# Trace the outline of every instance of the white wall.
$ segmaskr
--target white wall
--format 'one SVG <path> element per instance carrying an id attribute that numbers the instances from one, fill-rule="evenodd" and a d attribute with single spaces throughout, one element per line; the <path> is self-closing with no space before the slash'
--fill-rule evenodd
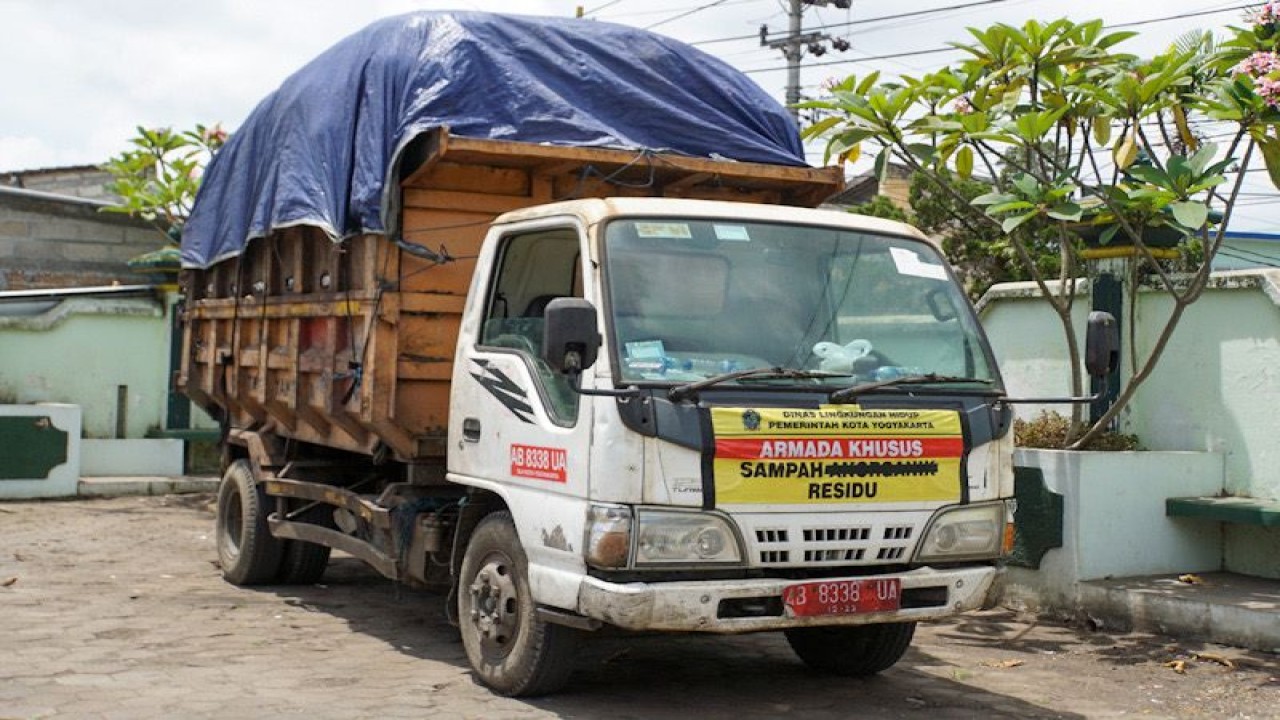
<path id="1" fill-rule="evenodd" d="M 1144 447 L 1155 450 L 1211 450 L 1224 455 L 1226 491 L 1235 494 L 1280 500 L 1280 443 L 1277 439 L 1277 411 L 1280 407 L 1280 270 L 1251 270 L 1217 273 L 1209 290 L 1187 310 L 1154 375 L 1148 379 L 1121 418 L 1121 431 L 1137 434 Z M 1058 318 L 1027 282 L 994 287 L 980 304 L 982 321 L 988 333 L 1011 395 L 1038 396 L 1065 394 L 1069 391 L 1065 347 Z M 1258 528 L 1227 527 L 1226 564 L 1229 569 L 1260 575 L 1280 576 L 1280 532 Z M 1173 305 L 1166 295 L 1152 291 L 1140 292 L 1136 326 L 1138 347 L 1144 351 L 1152 346 Z M 1086 282 L 1076 302 L 1076 322 L 1081 344 L 1089 301 Z M 1040 408 L 1020 405 L 1019 415 L 1032 418 Z M 1128 346 L 1122 364 L 1128 376 Z M 1122 335 L 1127 336 L 1127 318 L 1122 318 Z M 1056 407 L 1066 415 L 1070 406 Z"/>

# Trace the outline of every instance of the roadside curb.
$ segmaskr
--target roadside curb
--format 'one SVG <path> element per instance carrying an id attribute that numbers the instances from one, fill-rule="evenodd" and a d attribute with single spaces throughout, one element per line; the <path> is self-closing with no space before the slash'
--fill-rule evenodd
<path id="1" fill-rule="evenodd" d="M 1191 584 L 1168 576 L 1127 578 L 1087 581 L 1080 583 L 1080 602 L 1082 609 L 1105 622 L 1127 628 L 1158 632 L 1180 638 L 1192 638 L 1280 654 L 1280 581 L 1250 577 L 1224 572 L 1216 572 L 1184 577 L 1195 578 Z"/>
<path id="2" fill-rule="evenodd" d="M 215 477 L 187 476 L 171 477 L 135 477 L 114 476 L 110 477 L 84 477 L 79 480 L 77 493 L 77 497 L 115 497 L 124 496 L 182 494 L 216 492 L 219 479 Z"/>

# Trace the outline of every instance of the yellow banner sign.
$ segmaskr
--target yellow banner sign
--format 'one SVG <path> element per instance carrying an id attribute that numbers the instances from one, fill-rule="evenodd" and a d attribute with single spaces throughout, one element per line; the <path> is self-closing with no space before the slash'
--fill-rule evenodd
<path id="1" fill-rule="evenodd" d="M 864 409 L 849 404 L 808 409 L 747 408 L 711 408 L 715 444 L 713 470 L 716 504 L 781 504 L 875 502 L 958 501 L 961 496 L 961 462 L 965 452 L 959 413 L 950 410 Z"/>

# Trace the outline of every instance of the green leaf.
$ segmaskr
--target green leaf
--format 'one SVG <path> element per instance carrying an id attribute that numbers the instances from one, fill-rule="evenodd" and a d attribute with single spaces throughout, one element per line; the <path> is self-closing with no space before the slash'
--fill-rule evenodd
<path id="1" fill-rule="evenodd" d="M 1015 229 L 1038 215 L 1038 211 L 1032 211 L 1022 215 L 1009 217 L 1004 220 L 1001 225 L 1002 231 L 1006 233 L 1010 233 Z"/>
<path id="2" fill-rule="evenodd" d="M 1012 184 L 1024 197 L 1035 198 L 1039 197 L 1040 193 L 1040 188 L 1039 183 L 1035 177 L 1025 173 L 1021 173 L 1013 178 Z"/>
<path id="3" fill-rule="evenodd" d="M 956 171 L 960 178 L 967 180 L 971 177 L 974 165 L 974 156 L 972 148 L 966 145 L 961 147 L 956 153 L 955 158 Z"/>
<path id="4" fill-rule="evenodd" d="M 1185 227 L 1194 230 L 1203 227 L 1208 217 L 1208 208 L 1204 203 L 1193 201 L 1172 202 L 1169 206 L 1176 221 Z"/>
<path id="5" fill-rule="evenodd" d="M 878 153 L 874 162 L 874 172 L 878 182 L 882 184 L 886 182 L 888 170 L 890 153 L 890 147 L 886 146 Z"/>
<path id="6" fill-rule="evenodd" d="M 880 76 L 880 71 L 874 71 L 862 80 L 857 86 L 855 92 L 859 95 L 865 95 L 875 84 L 878 80 Z"/>
<path id="7" fill-rule="evenodd" d="M 1105 35 L 1094 43 L 1101 48 L 1106 49 L 1123 41 L 1138 35 L 1137 31 L 1119 31 Z"/>
<path id="8" fill-rule="evenodd" d="M 1018 196 L 1008 193 L 994 192 L 990 192 L 974 198 L 969 202 L 974 205 L 990 205 L 1010 202 L 1016 200 Z"/>
<path id="9" fill-rule="evenodd" d="M 924 143 L 911 143 L 906 146 L 908 151 L 915 157 L 923 163 L 928 164 L 933 162 L 936 152 L 934 146 Z"/>
<path id="10" fill-rule="evenodd" d="M 1257 143 L 1263 155 L 1264 161 L 1271 181 L 1276 188 L 1280 190 L 1280 140 L 1268 137 L 1257 140 Z"/>
<path id="11" fill-rule="evenodd" d="M 1098 241 L 1100 245 L 1108 245 L 1121 228 L 1120 224 L 1113 224 L 1103 230 L 1099 237 Z"/>
<path id="12" fill-rule="evenodd" d="M 1154 185 L 1167 188 L 1173 186 L 1170 177 L 1164 172 L 1154 167 L 1142 165 L 1131 165 L 1128 170 L 1128 174 L 1135 178 Z"/>
<path id="13" fill-rule="evenodd" d="M 970 133 L 976 133 L 984 131 L 989 127 L 989 119 L 985 113 L 979 112 L 972 112 L 960 116 L 960 122 L 965 132 Z"/>
<path id="14" fill-rule="evenodd" d="M 808 140 L 823 134 L 828 130 L 842 122 L 843 118 L 836 116 L 830 116 L 810 125 L 802 130 L 800 136 L 802 140 Z"/>
<path id="15" fill-rule="evenodd" d="M 1060 220 L 1069 221 L 1077 221 L 1081 218 L 1083 211 L 1080 205 L 1073 202 L 1064 202 L 1050 208 L 1047 213 L 1049 217 Z"/>
<path id="16" fill-rule="evenodd" d="M 1006 202 L 993 205 L 986 210 L 989 215 L 1000 214 L 1015 210 L 1023 210 L 1037 207 L 1035 204 L 1024 200 L 1017 200 Z"/>

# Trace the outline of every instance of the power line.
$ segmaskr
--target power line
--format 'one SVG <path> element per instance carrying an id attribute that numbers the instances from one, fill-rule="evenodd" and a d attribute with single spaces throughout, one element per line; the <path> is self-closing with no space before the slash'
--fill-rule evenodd
<path id="1" fill-rule="evenodd" d="M 1255 8 L 1263 3 L 1250 3 L 1251 4 L 1216 9 L 1191 12 L 1149 20 L 1117 24 L 1107 26 L 1108 29 L 1131 27 L 1155 23 L 1188 18 Z"/>
<path id="2" fill-rule="evenodd" d="M 852 63 L 862 63 L 878 60 L 889 60 L 898 58 L 952 52 L 960 52 L 958 47 L 944 47 L 868 56 L 855 60 L 838 60 L 809 63 L 808 67 L 827 66 Z M 1207 10 L 1149 19 L 1145 20 L 1106 26 L 1109 29 L 1138 26 L 1174 20 L 1250 9 L 1258 6 L 1258 2 L 1213 10 Z M 743 74 L 750 74 L 777 71 L 785 68 L 779 67 L 744 69 Z"/>
<path id="3" fill-rule="evenodd" d="M 712 7 L 723 4 L 727 0 L 714 0 L 714 1 L 687 11 L 675 15 L 644 27 L 645 30 L 649 30 L 679 19 L 683 18 Z"/>
<path id="4" fill-rule="evenodd" d="M 879 16 L 856 21 L 817 26 L 810 29 L 815 31 L 855 25 L 860 25 L 921 15 L 931 14 L 1008 1 L 1009 0 L 980 0 L 964 4 L 883 16 Z M 757 38 L 758 34 L 728 37 L 697 41 L 689 44 L 696 46 L 724 42 Z"/>
<path id="5" fill-rule="evenodd" d="M 611 21 L 623 21 L 624 19 L 662 16 L 682 12 L 683 10 L 671 7 L 663 7 L 654 9 L 633 10 L 619 9 L 624 12 L 607 12 L 604 17 L 596 18 Z M 766 2 L 768 0 L 728 0 L 722 4 L 727 7 L 737 5 Z M 638 22 L 630 23 L 639 27 Z"/>
<path id="6" fill-rule="evenodd" d="M 1258 258 L 1245 257 L 1223 248 L 1218 249 L 1218 255 L 1224 256 L 1252 264 L 1275 268 L 1280 268 L 1280 258 L 1259 255 Z M 1255 252 L 1251 254 L 1257 255 Z"/>
<path id="7" fill-rule="evenodd" d="M 585 17 L 617 4 L 623 0 L 611 0 L 590 10 L 587 10 L 579 14 L 579 17 Z"/>

